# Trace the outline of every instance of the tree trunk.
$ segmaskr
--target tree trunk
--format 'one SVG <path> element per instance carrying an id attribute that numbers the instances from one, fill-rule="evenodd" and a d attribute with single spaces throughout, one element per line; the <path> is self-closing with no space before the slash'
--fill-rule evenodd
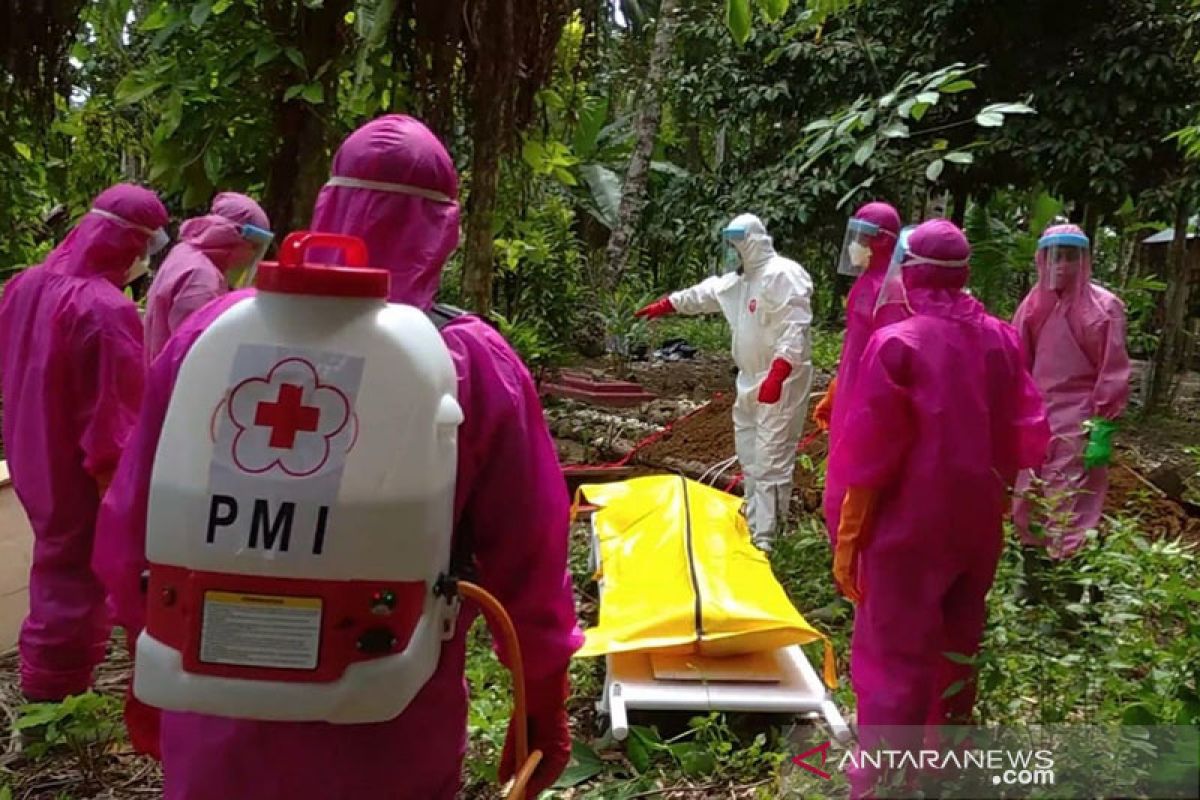
<path id="1" fill-rule="evenodd" d="M 512 1 L 478 4 L 473 22 L 475 28 L 488 32 L 480 36 L 467 78 L 470 82 L 469 107 L 473 118 L 471 128 L 472 152 L 464 247 L 463 290 L 468 308 L 484 317 L 491 311 L 494 275 L 494 224 L 501 156 L 511 141 L 508 137 L 513 129 L 511 94 L 517 91 L 513 76 L 503 72 L 504 58 L 511 58 L 515 43 L 514 10 Z"/>
<path id="2" fill-rule="evenodd" d="M 623 184 L 616 225 L 609 240 L 605 259 L 607 270 L 603 277 L 603 289 L 607 293 L 614 291 L 628 265 L 632 239 L 646 201 L 646 189 L 652 153 L 661 117 L 661 100 L 660 91 L 672 52 L 676 21 L 677 0 L 662 0 L 660 7 L 642 102 L 634 123 L 636 141 Z"/>
<path id="3" fill-rule="evenodd" d="M 316 194 L 328 173 L 327 129 L 316 109 L 302 99 L 283 100 L 284 87 L 280 85 L 276 99 L 274 130 L 279 145 L 272 160 L 264 198 L 264 209 L 268 214 L 276 231 L 304 229 L 308 226 Z M 281 40 L 298 41 L 308 71 L 298 70 L 290 79 L 296 81 L 307 80 L 306 75 L 315 73 L 337 56 L 345 26 L 344 16 L 352 8 L 352 0 L 328 0 L 318 8 L 296 8 L 293 17 L 281 10 L 275 14 L 263 14 L 269 26 Z M 327 69 L 321 80 L 325 99 L 331 103 L 336 96 L 337 69 Z"/>
<path id="4" fill-rule="evenodd" d="M 1190 209 L 1187 201 L 1181 200 L 1176 210 L 1175 227 L 1175 237 L 1171 245 L 1166 270 L 1167 285 L 1163 326 L 1158 348 L 1154 358 L 1151 382 L 1146 404 L 1147 411 L 1152 413 L 1169 409 L 1174 378 L 1181 367 L 1187 333 L 1186 322 L 1190 284 L 1187 236 Z"/>
<path id="5" fill-rule="evenodd" d="M 952 194 L 952 209 L 951 221 L 961 229 L 964 227 L 966 211 L 970 200 L 970 192 L 964 187 L 956 187 Z"/>

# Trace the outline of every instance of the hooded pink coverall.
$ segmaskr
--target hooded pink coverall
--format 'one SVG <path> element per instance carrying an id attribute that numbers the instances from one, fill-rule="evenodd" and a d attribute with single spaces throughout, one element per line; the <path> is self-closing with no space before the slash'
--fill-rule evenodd
<path id="1" fill-rule="evenodd" d="M 1019 469 L 1041 462 L 1049 434 L 1040 395 L 1023 364 L 1016 332 L 1007 324 L 988 315 L 980 303 L 962 291 L 969 269 L 920 264 L 920 256 L 946 261 L 966 259 L 970 252 L 965 236 L 947 220 L 922 224 L 911 236 L 903 276 L 912 317 L 878 329 L 869 340 L 860 369 L 854 407 L 848 410 L 847 427 L 841 446 L 847 453 L 846 485 L 877 490 L 877 501 L 859 560 L 859 584 L 865 596 L 856 613 L 852 645 L 851 679 L 856 693 L 861 748 L 869 750 L 879 745 L 880 726 L 907 726 L 899 743 L 892 729 L 887 744 L 921 748 L 924 726 L 963 720 L 969 715 L 975 698 L 971 667 L 944 658 L 945 651 L 972 656 L 978 651 L 986 615 L 985 603 L 1003 544 L 1002 524 L 1010 487 Z M 851 770 L 852 785 L 858 797 L 870 791 L 876 776 L 870 769 Z M 943 700 L 944 690 L 961 679 L 963 689 Z"/>
<path id="2" fill-rule="evenodd" d="M 1129 396 L 1131 367 L 1125 344 L 1125 317 L 1123 305 L 1115 295 L 1091 282 L 1091 255 L 1085 251 L 1078 270 L 1059 293 L 1051 283 L 1047 249 L 1037 252 L 1038 282 L 1019 307 L 1013 322 L 1019 333 L 1034 378 L 1046 402 L 1052 438 L 1046 460 L 1038 469 L 1020 474 L 1013 509 L 1014 520 L 1023 543 L 1046 547 L 1048 556 L 1058 559 L 1069 557 L 1084 543 L 1087 531 L 1099 525 L 1108 483 L 1107 467 L 1084 468 L 1083 453 L 1089 437 L 1082 424 L 1093 416 L 1114 420 L 1124 412 Z M 1054 506 L 1045 520 L 1032 505 L 1027 493 L 1035 490 L 1045 495 Z M 1049 227 L 1045 235 L 1082 232 L 1076 225 Z M 1031 522 L 1038 524 L 1040 530 L 1031 530 Z M 1035 476 L 1045 484 L 1035 486 Z"/>
<path id="3" fill-rule="evenodd" d="M 30 580 L 30 609 L 20 634 L 22 692 L 32 699 L 55 700 L 88 690 L 94 667 L 104 658 L 109 626 L 104 609 L 102 588 L 91 569 L 94 528 L 102 489 L 98 482 L 110 476 L 130 435 L 142 393 L 142 329 L 135 304 L 122 293 L 127 270 L 147 250 L 149 232 L 167 224 L 168 214 L 153 192 L 132 185 L 116 185 L 98 195 L 92 207 L 121 219 L 88 212 L 41 265 L 22 272 L 6 284 L 0 309 L 0 390 L 4 398 L 3 438 L 15 488 L 29 518 L 35 539 Z"/>
<path id="4" fill-rule="evenodd" d="M 458 375 L 458 398 L 466 419 L 460 430 L 454 538 L 466 537 L 478 571 L 478 582 L 500 599 L 516 624 L 529 684 L 565 672 L 571 654 L 581 645 L 567 563 L 569 499 L 534 385 L 525 367 L 503 338 L 478 318 L 465 315 L 442 329 Z M 466 745 L 467 693 L 464 679 L 465 637 L 478 610 L 465 603 L 453 639 L 445 644 L 437 670 L 403 714 L 390 722 L 367 725 L 259 722 L 163 711 L 161 739 L 166 798 L 173 800 L 362 800 L 451 800 L 457 792 Z M 417 120 L 391 115 L 369 123 L 346 139 L 333 162 L 334 177 L 389 183 L 391 190 L 327 185 L 318 196 L 312 229 L 360 236 L 367 242 L 371 266 L 392 272 L 391 299 L 429 309 L 437 290 L 441 268 L 458 241 L 457 177 L 451 159 L 435 136 Z M 96 562 L 124 624 L 141 629 L 145 603 L 137 585 L 143 558 L 146 506 L 155 448 L 177 371 L 191 344 L 213 320 L 247 293 L 235 291 L 201 310 L 186 322 L 152 366 L 137 433 L 104 506 Z M 434 191 L 449 199 L 443 203 L 406 192 L 404 186 Z"/>
<path id="5" fill-rule="evenodd" d="M 847 297 L 845 334 L 837 374 L 836 392 L 829 425 L 830 454 L 824 488 L 824 512 L 831 541 L 835 539 L 846 488 L 840 464 L 833 454 L 844 431 L 845 421 L 855 404 L 854 390 L 857 382 L 861 359 L 868 340 L 876 327 L 875 312 L 878 297 L 892 257 L 901 225 L 899 215 L 895 208 L 885 202 L 872 202 L 859 209 L 854 216 L 878 226 L 881 232 L 871 242 L 871 260 L 866 270 L 858 276 Z M 889 231 L 891 236 L 881 231 Z"/>
<path id="6" fill-rule="evenodd" d="M 180 242 L 171 251 L 158 269 L 146 300 L 145 329 L 145 359 L 147 366 L 161 351 L 170 337 L 190 315 L 215 298 L 229 291 L 226 273 L 252 257 L 255 248 L 240 233 L 246 223 L 269 231 L 270 224 L 266 214 L 254 200 L 242 194 L 227 192 L 215 196 L 209 215 L 187 220 L 179 227 Z"/>

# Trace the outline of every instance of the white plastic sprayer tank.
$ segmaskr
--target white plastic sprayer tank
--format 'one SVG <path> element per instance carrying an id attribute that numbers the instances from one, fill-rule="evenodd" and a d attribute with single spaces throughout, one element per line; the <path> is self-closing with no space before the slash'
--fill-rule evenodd
<path id="1" fill-rule="evenodd" d="M 153 706 L 253 719 L 365 723 L 395 718 L 433 673 L 454 620 L 454 605 L 434 590 L 449 568 L 458 427 L 462 420 L 451 357 L 434 325 L 416 308 L 387 303 L 388 273 L 364 268 L 366 247 L 357 239 L 321 234 L 292 234 L 281 247 L 280 263 L 261 265 L 256 278 L 258 293 L 231 306 L 194 343 L 179 370 L 159 442 L 152 475 L 146 534 L 148 622 L 137 644 L 134 693 Z M 305 251 L 312 247 L 342 250 L 344 267 L 304 264 Z"/>

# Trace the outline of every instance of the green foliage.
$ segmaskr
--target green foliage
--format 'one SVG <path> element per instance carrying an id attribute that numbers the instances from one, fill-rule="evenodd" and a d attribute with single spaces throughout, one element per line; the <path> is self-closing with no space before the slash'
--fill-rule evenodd
<path id="1" fill-rule="evenodd" d="M 468 717 L 468 736 L 473 752 L 473 758 L 467 759 L 466 785 L 496 785 L 497 769 L 512 711 L 511 675 L 494 655 L 486 624 L 481 619 L 473 625 L 467 639 L 467 652 L 466 675 L 471 694 Z"/>
<path id="2" fill-rule="evenodd" d="M 834 173 L 843 181 L 857 180 L 836 204 L 840 208 L 873 187 L 883 174 L 914 175 L 921 172 L 929 182 L 938 183 L 948 162 L 962 168 L 975 162 L 971 150 L 985 146 L 985 140 L 976 140 L 951 151 L 947 138 L 931 139 L 927 145 L 918 145 L 914 141 L 970 125 L 972 119 L 939 120 L 938 124 L 920 127 L 929 112 L 946 97 L 955 97 L 974 88 L 974 82 L 964 77 L 982 68 L 956 63 L 924 74 L 909 72 L 902 76 L 888 92 L 877 98 L 860 96 L 836 114 L 812 121 L 803 129 L 804 137 L 796 148 L 806 158 L 798 170 L 804 175 L 823 160 L 832 160 Z M 974 121 L 980 128 L 998 128 L 1004 126 L 1006 115 L 1035 113 L 1031 107 L 1018 103 L 989 104 L 974 114 Z"/>
<path id="3" fill-rule="evenodd" d="M 1044 230 L 1062 210 L 1062 202 L 1043 192 L 1026 196 L 1004 193 L 993 198 L 988 205 L 974 204 L 967 210 L 965 231 L 972 246 L 970 289 L 992 312 L 1004 318 L 1011 318 L 1016 306 L 1036 279 L 1035 257 L 1038 240 Z"/>
<path id="4" fill-rule="evenodd" d="M 56 753 L 67 753 L 87 783 L 99 784 L 105 771 L 109 767 L 107 754 L 111 745 L 123 736 L 122 704 L 119 698 L 89 692 L 70 696 L 58 703 L 36 703 L 23 706 L 13 728 L 31 740 L 25 751 L 31 759 L 39 760 Z"/>
<path id="5" fill-rule="evenodd" d="M 650 328 L 651 338 L 651 346 L 657 348 L 666 341 L 677 338 L 685 339 L 688 343 L 702 352 L 712 354 L 729 354 L 731 344 L 731 334 L 727 321 L 720 315 L 692 317 L 676 315 L 657 320 Z"/>
<path id="6" fill-rule="evenodd" d="M 990 620 L 979 664 L 982 688 L 978 709 L 984 721 L 1002 724 L 1082 722 L 1098 724 L 1140 720 L 1142 724 L 1195 724 L 1200 715 L 1196 683 L 1200 660 L 1195 644 L 1200 631 L 1191 608 L 1200 597 L 1196 589 L 1196 560 L 1194 551 L 1169 540 L 1147 541 L 1133 519 L 1118 519 L 1100 542 L 1093 536 L 1082 553 L 1069 561 L 1041 565 L 1042 602 L 1023 603 L 1011 589 L 1028 581 L 1017 550 L 1010 549 L 1003 560 L 990 604 Z"/>
<path id="7" fill-rule="evenodd" d="M 845 330 L 832 330 L 817 327 L 812 329 L 812 362 L 815 369 L 829 372 L 835 370 L 840 359 Z"/>

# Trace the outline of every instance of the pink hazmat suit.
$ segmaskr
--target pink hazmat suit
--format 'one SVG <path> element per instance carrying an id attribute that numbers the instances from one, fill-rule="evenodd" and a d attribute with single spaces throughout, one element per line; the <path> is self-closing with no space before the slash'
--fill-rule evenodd
<path id="1" fill-rule="evenodd" d="M 525 367 L 503 338 L 477 317 L 463 315 L 441 330 L 454 362 L 465 421 L 460 430 L 454 537 L 473 554 L 478 582 L 500 599 L 516 623 L 529 686 L 562 676 L 582 637 L 576 625 L 567 559 L 569 499 L 534 385 Z M 467 693 L 464 678 L 466 635 L 478 610 L 465 603 L 453 639 L 445 644 L 437 670 L 403 714 L 390 722 L 368 725 L 260 722 L 163 711 L 161 739 L 166 797 L 172 800 L 292 800 L 300 797 L 447 800 L 456 796 L 466 747 Z M 332 178 L 318 197 L 312 228 L 361 236 L 367 243 L 371 265 L 392 273 L 391 300 L 430 308 L 441 270 L 458 237 L 457 177 L 449 156 L 435 136 L 416 119 L 389 115 L 367 124 L 345 140 L 335 159 Z M 177 371 L 191 344 L 210 323 L 247 293 L 235 291 L 189 318 L 152 366 L 136 438 L 121 466 L 102 514 L 96 566 L 110 590 L 121 622 L 139 630 L 145 611 L 139 589 L 149 482 L 157 441 Z"/>
<path id="2" fill-rule="evenodd" d="M 1085 468 L 1083 454 L 1088 438 L 1082 424 L 1093 416 L 1113 420 L 1123 413 L 1129 397 L 1131 368 L 1125 342 L 1125 316 L 1122 302 L 1110 292 L 1091 282 L 1091 258 L 1085 249 L 1077 267 L 1061 277 L 1056 288 L 1049 257 L 1049 247 L 1037 252 L 1038 282 L 1018 308 L 1014 321 L 1036 382 L 1046 402 L 1052 438 L 1046 460 L 1037 470 L 1021 473 L 1013 508 L 1014 520 L 1023 543 L 1045 547 L 1050 558 L 1068 558 L 1085 542 L 1087 532 L 1099 524 L 1108 483 L 1106 467 Z M 1044 237 L 1066 234 L 1084 235 L 1074 224 L 1049 227 Z M 1037 509 L 1029 494 L 1043 494 L 1051 508 Z"/>
<path id="3" fill-rule="evenodd" d="M 858 276 L 847 297 L 845 334 L 836 379 L 836 392 L 831 413 L 829 430 L 830 452 L 824 491 L 824 512 L 831 541 L 835 538 L 846 487 L 840 464 L 833 455 L 845 430 L 845 420 L 854 407 L 854 394 L 862 355 L 869 339 L 876 327 L 875 312 L 880 291 L 889 266 L 901 227 L 900 215 L 892 205 L 881 202 L 872 202 L 859 209 L 854 217 L 878 226 L 880 233 L 871 239 L 871 260 L 865 271 Z"/>
<path id="4" fill-rule="evenodd" d="M 242 194 L 227 192 L 215 196 L 209 215 L 187 220 L 180 227 L 180 242 L 174 247 L 157 272 L 147 298 L 145 321 L 145 358 L 147 366 L 161 351 L 169 338 L 191 314 L 215 298 L 229 291 L 227 276 L 231 269 L 243 268 L 256 250 L 242 235 L 242 226 L 247 224 L 269 230 L 270 224 L 266 214 L 254 200 Z"/>
<path id="5" fill-rule="evenodd" d="M 29 269 L 7 282 L 0 308 L 0 387 L 4 400 L 3 438 L 15 488 L 29 518 L 35 539 L 30 580 L 30 609 L 20 634 L 22 692 L 32 699 L 55 700 L 87 690 L 94 667 L 103 660 L 109 627 L 102 588 L 91 570 L 94 530 L 103 484 L 114 469 L 133 427 L 142 393 L 142 328 L 135 305 L 121 291 L 132 263 L 146 252 L 152 232 L 168 223 L 167 211 L 152 191 L 129 185 L 116 185 L 97 196 L 91 209 L 40 266 Z"/>
<path id="6" fill-rule="evenodd" d="M 924 726 L 966 719 L 975 703 L 971 667 L 946 659 L 946 651 L 972 656 L 977 652 L 985 623 L 985 604 L 1003 544 L 1002 522 L 1010 488 L 1019 470 L 1041 462 L 1049 434 L 1041 399 L 1022 362 L 1017 334 L 1009 325 L 988 315 L 981 304 L 962 290 L 968 276 L 969 245 L 961 232 L 945 219 L 921 225 L 912 235 L 902 274 L 912 317 L 878 329 L 870 338 L 862 359 L 853 407 L 847 410 L 846 431 L 840 445 L 846 455 L 846 485 L 874 490 L 877 498 L 859 561 L 858 582 L 865 596 L 856 613 L 852 645 L 852 680 L 857 698 L 861 748 L 877 748 L 879 726 L 905 726 L 912 740 L 895 744 L 920 749 Z M 869 793 L 876 776 L 870 769 L 850 773 L 856 797 Z M 959 268 L 921 263 L 921 258 L 965 264 Z M 943 699 L 943 692 L 958 680 L 963 689 Z"/>

